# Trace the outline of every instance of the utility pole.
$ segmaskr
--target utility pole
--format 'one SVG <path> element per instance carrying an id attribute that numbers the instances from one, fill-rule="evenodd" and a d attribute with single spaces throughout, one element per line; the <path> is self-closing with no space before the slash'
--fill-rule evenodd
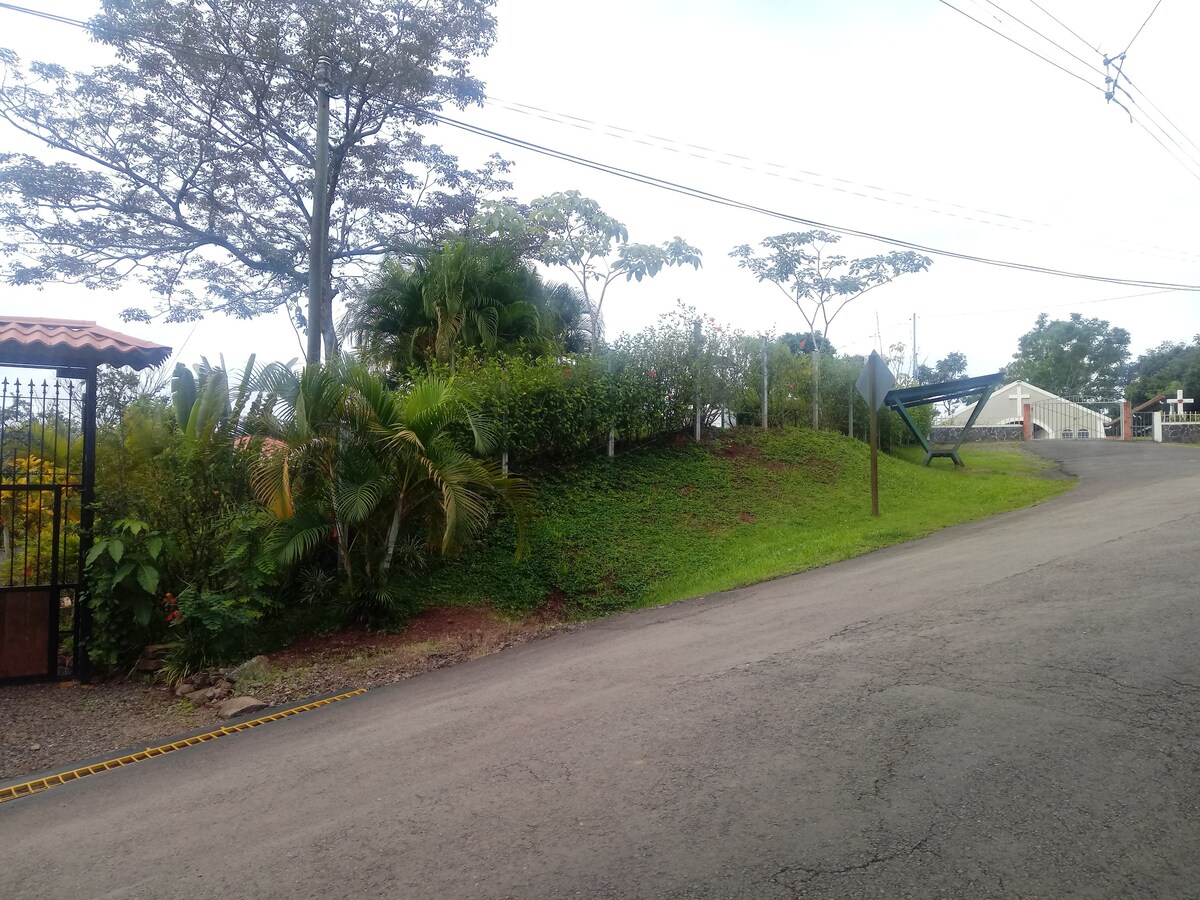
<path id="1" fill-rule="evenodd" d="M 314 75 L 317 89 L 317 132 L 315 149 L 312 216 L 310 226 L 307 343 L 307 364 L 319 364 L 325 323 L 325 274 L 327 258 L 328 217 L 329 111 L 330 102 L 329 91 L 332 79 L 332 60 L 326 56 L 320 56 L 317 61 Z"/>

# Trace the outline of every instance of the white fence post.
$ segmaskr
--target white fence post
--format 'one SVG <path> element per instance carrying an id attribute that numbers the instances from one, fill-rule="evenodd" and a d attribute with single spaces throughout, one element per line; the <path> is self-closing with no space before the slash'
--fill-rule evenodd
<path id="1" fill-rule="evenodd" d="M 1159 443 L 1163 442 L 1162 423 L 1162 411 L 1153 411 L 1152 416 L 1153 440 Z"/>

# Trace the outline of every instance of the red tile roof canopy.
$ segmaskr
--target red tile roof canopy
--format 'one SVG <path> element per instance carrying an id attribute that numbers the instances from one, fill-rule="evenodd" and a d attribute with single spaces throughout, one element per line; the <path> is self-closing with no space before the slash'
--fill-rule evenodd
<path id="1" fill-rule="evenodd" d="M 89 369 L 99 365 L 118 367 L 127 366 L 135 370 L 160 365 L 171 355 L 171 348 L 113 331 L 89 321 L 23 317 L 19 319 L 0 316 L 0 365 L 43 367 L 65 369 Z"/>

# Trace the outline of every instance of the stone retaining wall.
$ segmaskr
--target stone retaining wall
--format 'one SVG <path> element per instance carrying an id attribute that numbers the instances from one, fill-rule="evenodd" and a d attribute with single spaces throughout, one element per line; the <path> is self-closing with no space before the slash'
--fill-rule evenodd
<path id="1" fill-rule="evenodd" d="M 1162 424 L 1162 442 L 1167 443 L 1179 443 L 1200 444 L 1200 423 L 1194 422 L 1164 422 Z"/>
<path id="2" fill-rule="evenodd" d="M 966 442 L 996 442 L 1021 441 L 1023 437 L 1023 427 L 1019 425 L 1001 425 L 999 426 L 974 426 L 966 437 Z M 936 426 L 930 429 L 929 438 L 931 444 L 957 444 L 962 428 L 958 426 Z"/>

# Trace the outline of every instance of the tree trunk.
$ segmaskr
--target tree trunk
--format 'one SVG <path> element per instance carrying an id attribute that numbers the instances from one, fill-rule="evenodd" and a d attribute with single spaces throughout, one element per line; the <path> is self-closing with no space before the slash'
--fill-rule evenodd
<path id="1" fill-rule="evenodd" d="M 397 502 L 388 532 L 385 555 L 380 568 L 381 574 L 385 574 L 389 571 L 394 554 L 394 550 L 398 537 L 402 517 L 403 493 Z"/>

